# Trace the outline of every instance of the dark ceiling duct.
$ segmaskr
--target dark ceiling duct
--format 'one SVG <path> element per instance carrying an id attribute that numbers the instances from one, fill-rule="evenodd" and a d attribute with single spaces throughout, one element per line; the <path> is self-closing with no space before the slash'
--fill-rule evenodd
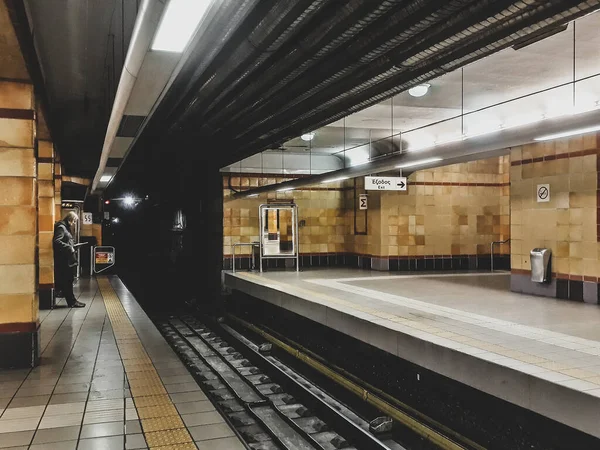
<path id="1" fill-rule="evenodd" d="M 410 39 L 414 39 L 424 31 L 435 25 L 445 29 L 446 21 L 470 4 L 476 3 L 472 0 L 457 0 L 440 7 L 438 2 L 425 0 L 414 0 L 394 13 L 369 22 L 364 21 L 366 26 L 355 35 L 356 39 L 333 55 L 318 68 L 323 81 L 316 84 L 309 79 L 299 79 L 304 72 L 297 70 L 266 92 L 260 100 L 249 107 L 256 114 L 272 111 L 276 93 L 285 87 L 287 96 L 293 100 L 285 109 L 290 109 L 336 83 L 343 88 L 350 76 L 354 83 L 359 83 L 362 78 L 367 79 L 377 75 L 386 70 L 384 66 L 389 65 L 391 58 L 385 54 L 403 45 L 402 49 L 411 48 Z M 248 124 L 253 128 L 261 124 L 249 121 L 247 109 L 236 113 L 230 120 L 234 121 L 239 117 L 244 117 L 240 130 L 249 131 Z M 479 2 L 479 8 L 486 8 L 490 2 Z M 504 3 L 511 3 L 511 0 L 504 0 Z M 287 84 L 297 80 L 295 84 Z M 468 16 L 464 13 L 463 19 Z"/>
<path id="2" fill-rule="evenodd" d="M 304 72 L 318 63 L 323 63 L 319 69 L 321 73 L 326 73 L 327 67 L 338 62 L 328 58 L 330 54 L 353 39 L 360 32 L 376 21 L 386 16 L 398 5 L 404 3 L 404 0 L 396 0 L 382 3 L 354 1 L 345 2 L 341 5 L 335 3 L 329 8 L 332 17 L 326 17 L 321 26 L 308 30 L 306 35 L 295 45 L 283 47 L 279 52 L 275 52 L 271 57 L 265 74 L 256 71 L 252 79 L 254 83 L 244 88 L 232 91 L 238 95 L 230 95 L 222 99 L 221 105 L 215 102 L 207 112 L 214 110 L 215 114 L 211 117 L 207 113 L 208 123 L 211 128 L 218 124 L 222 123 L 229 108 L 235 105 L 236 111 L 233 116 L 228 117 L 228 121 L 232 121 L 245 114 L 262 100 L 266 99 L 289 84 Z"/>
<path id="3" fill-rule="evenodd" d="M 240 86 L 248 75 L 259 66 L 288 39 L 297 33 L 298 29 L 313 17 L 328 0 L 305 0 L 293 2 L 282 2 L 271 8 L 266 8 L 266 13 L 255 27 L 239 44 L 228 58 L 210 76 L 207 82 L 199 88 L 199 92 L 194 103 L 189 104 L 181 116 L 181 121 L 199 111 L 204 111 L 206 106 L 211 104 L 218 97 L 224 96 L 235 86 Z"/>

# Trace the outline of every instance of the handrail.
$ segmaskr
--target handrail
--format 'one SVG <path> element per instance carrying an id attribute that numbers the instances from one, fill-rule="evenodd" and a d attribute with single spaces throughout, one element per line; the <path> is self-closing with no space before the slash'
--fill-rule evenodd
<path id="1" fill-rule="evenodd" d="M 490 246 L 491 250 L 491 272 L 493 272 L 494 271 L 493 254 L 494 245 L 497 244 L 499 245 L 508 243 L 511 239 L 509 237 L 508 239 L 501 241 L 493 241 Z"/>
<path id="2" fill-rule="evenodd" d="M 255 242 L 251 242 L 253 243 L 238 243 L 232 244 L 232 272 L 235 273 L 235 255 L 236 255 L 235 251 L 236 247 L 241 246 L 250 246 L 254 248 L 255 247 L 259 246 L 259 243 Z M 254 253 L 255 252 L 251 251 L 252 265 L 253 268 L 255 266 L 255 262 Z"/>

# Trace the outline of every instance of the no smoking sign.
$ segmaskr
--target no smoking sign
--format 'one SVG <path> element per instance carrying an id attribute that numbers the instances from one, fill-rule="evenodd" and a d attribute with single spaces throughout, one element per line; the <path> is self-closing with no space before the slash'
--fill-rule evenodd
<path id="1" fill-rule="evenodd" d="M 537 185 L 537 191 L 536 195 L 537 199 L 537 202 L 549 202 L 550 200 L 550 185 L 548 184 L 541 184 Z"/>

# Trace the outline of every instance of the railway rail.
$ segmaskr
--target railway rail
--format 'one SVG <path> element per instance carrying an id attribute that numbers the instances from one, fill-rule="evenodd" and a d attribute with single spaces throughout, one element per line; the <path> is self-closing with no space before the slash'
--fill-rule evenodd
<path id="1" fill-rule="evenodd" d="M 461 443 L 456 439 L 433 428 L 360 387 L 351 380 L 266 332 L 233 316 L 227 318 L 235 328 L 221 321 L 208 327 L 190 314 L 156 320 L 162 333 L 183 360 L 194 377 L 249 448 L 255 450 L 412 450 L 397 439 L 391 429 L 399 423 L 412 433 L 417 434 L 424 443 L 418 449 L 481 450 L 480 446 Z M 272 354 L 274 347 L 290 353 L 319 371 L 382 412 L 382 416 L 370 421 L 367 420 Z M 248 330 L 249 338 L 241 330 Z"/>

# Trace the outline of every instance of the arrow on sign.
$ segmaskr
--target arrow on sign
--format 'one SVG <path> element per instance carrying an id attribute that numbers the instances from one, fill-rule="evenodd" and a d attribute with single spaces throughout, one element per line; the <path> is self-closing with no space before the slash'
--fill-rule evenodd
<path id="1" fill-rule="evenodd" d="M 396 185 L 399 186 L 402 188 L 406 187 L 405 186 L 405 184 L 402 180 L 401 182 Z"/>

